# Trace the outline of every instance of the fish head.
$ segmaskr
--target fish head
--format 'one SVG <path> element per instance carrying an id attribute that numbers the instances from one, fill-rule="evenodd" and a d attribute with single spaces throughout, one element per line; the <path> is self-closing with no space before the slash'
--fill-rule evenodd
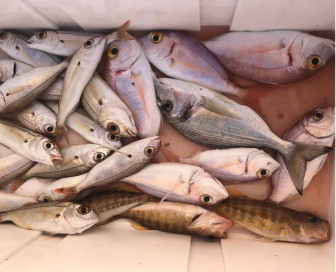
<path id="1" fill-rule="evenodd" d="M 96 61 L 98 57 L 99 59 L 105 47 L 106 42 L 106 38 L 103 36 L 99 36 L 97 37 L 91 38 L 86 41 L 83 45 L 75 54 L 77 57 L 79 61 L 87 62 Z"/>
<path id="2" fill-rule="evenodd" d="M 56 144 L 54 142 L 47 138 L 39 135 L 32 140 L 27 142 L 29 151 L 36 154 L 35 155 L 38 159 L 39 157 L 39 162 L 41 162 L 50 165 L 54 165 L 62 161 L 62 156 L 60 151 Z"/>
<path id="3" fill-rule="evenodd" d="M 158 152 L 160 148 L 161 141 L 159 136 L 155 136 L 143 139 L 134 142 L 126 146 L 121 150 L 129 155 L 129 158 L 135 159 L 138 163 L 145 163 L 151 161 L 155 156 Z"/>
<path id="4" fill-rule="evenodd" d="M 335 107 L 333 106 L 326 106 L 328 107 L 324 107 L 316 109 L 310 113 L 305 116 L 303 120 L 303 124 L 306 131 L 307 132 L 316 138 L 324 138 L 330 136 L 334 134 L 335 127 L 334 122 L 334 113 Z"/>
<path id="5" fill-rule="evenodd" d="M 14 68 L 14 64 L 13 66 L 14 61 L 13 60 L 5 59 L 4 60 L 0 60 L 0 82 L 4 82 L 10 78 L 12 78 L 15 73 Z"/>
<path id="6" fill-rule="evenodd" d="M 228 236 L 225 232 L 226 230 L 232 226 L 233 226 L 233 221 L 230 220 L 218 215 L 213 212 L 207 211 L 201 214 L 197 214 L 194 218 L 192 222 L 187 228 L 194 233 L 199 234 L 203 236 L 206 236 L 218 238 L 225 238 Z"/>
<path id="7" fill-rule="evenodd" d="M 29 48 L 38 49 L 38 50 L 47 51 L 51 50 L 59 46 L 63 47 L 63 43 L 59 40 L 57 32 L 53 31 L 40 31 L 38 32 L 37 32 L 31 37 L 27 40 Z"/>
<path id="8" fill-rule="evenodd" d="M 308 243 L 312 243 L 317 242 L 326 241 L 330 240 L 330 226 L 328 222 L 312 214 L 307 212 L 303 212 L 296 215 L 296 217 L 290 222 L 288 227 L 289 229 L 289 233 L 299 242 Z"/>
<path id="9" fill-rule="evenodd" d="M 108 157 L 112 152 L 112 150 L 106 147 L 95 144 L 87 144 L 89 145 L 85 145 L 78 155 L 79 159 L 82 161 L 85 166 L 86 167 L 91 168 Z"/>
<path id="10" fill-rule="evenodd" d="M 297 68 L 302 69 L 309 73 L 314 72 L 325 66 L 328 61 L 334 57 L 335 51 L 335 42 L 331 40 L 310 35 L 304 34 L 300 34 L 289 48 L 289 53 L 291 57 L 292 65 Z"/>
<path id="11" fill-rule="evenodd" d="M 143 53 L 139 44 L 136 40 L 116 40 L 110 44 L 107 50 L 106 67 L 110 70 L 116 73 L 130 69 L 132 65 L 136 62 Z"/>
<path id="12" fill-rule="evenodd" d="M 100 139 L 100 144 L 104 146 L 108 147 L 112 149 L 117 149 L 121 147 L 122 147 L 122 143 L 120 137 L 114 135 L 108 132 L 107 130 L 103 129 L 98 133 L 98 139 Z M 100 134 L 102 135 L 99 135 Z"/>
<path id="13" fill-rule="evenodd" d="M 5 48 L 5 47 L 9 48 L 11 47 L 15 47 L 16 43 L 16 35 L 10 32 L 4 31 L 5 30 L 0 30 L 0 48 Z"/>
<path id="14" fill-rule="evenodd" d="M 189 194 L 191 199 L 193 203 L 201 205 L 213 205 L 227 198 L 228 197 L 228 193 L 224 187 L 221 182 L 220 182 L 215 178 L 201 169 L 199 169 L 194 172 L 190 179 L 190 190 Z"/>
<path id="15" fill-rule="evenodd" d="M 56 121 L 57 117 L 56 116 L 53 112 L 50 111 L 49 110 L 47 114 L 45 111 L 41 110 L 35 110 L 32 112 L 28 113 L 26 113 L 30 115 L 28 119 L 32 119 L 36 120 L 32 123 L 36 124 L 35 128 L 38 133 L 43 134 L 49 136 L 55 136 L 56 134 Z"/>
<path id="16" fill-rule="evenodd" d="M 253 151 L 249 153 L 247 158 L 246 161 L 246 169 L 247 175 L 252 177 L 256 179 L 261 179 L 269 177 L 280 167 L 280 164 L 268 154 L 261 150 L 255 149 Z"/>
<path id="17" fill-rule="evenodd" d="M 74 233 L 80 233 L 97 223 L 99 220 L 99 216 L 91 207 L 83 205 L 71 203 L 71 204 L 67 206 L 67 207 L 61 215 L 62 216 L 64 220 L 63 224 L 65 224 L 64 227 L 67 228 L 74 230 L 73 234 Z"/>
<path id="18" fill-rule="evenodd" d="M 181 120 L 185 118 L 187 114 L 192 108 L 195 104 L 195 97 L 191 90 L 183 86 L 175 86 L 173 79 L 164 78 L 156 79 L 154 77 L 154 82 L 158 105 L 161 110 L 166 117 L 168 116 L 175 119 Z"/>

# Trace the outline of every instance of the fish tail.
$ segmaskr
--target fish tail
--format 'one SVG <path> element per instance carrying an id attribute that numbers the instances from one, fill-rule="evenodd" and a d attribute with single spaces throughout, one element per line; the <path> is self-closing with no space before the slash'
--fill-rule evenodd
<path id="1" fill-rule="evenodd" d="M 126 22 L 118 28 L 116 32 L 117 32 L 117 39 L 120 40 L 134 40 L 136 39 L 125 31 L 127 31 L 130 24 L 130 20 L 129 20 Z"/>
<path id="2" fill-rule="evenodd" d="M 317 157 L 329 152 L 332 151 L 332 148 L 328 146 L 318 145 L 305 144 L 301 143 L 292 143 L 289 149 L 284 153 L 282 155 L 290 176 L 299 194 L 302 195 L 303 191 L 303 186 L 306 169 L 306 165 L 307 161 L 311 161 Z"/>

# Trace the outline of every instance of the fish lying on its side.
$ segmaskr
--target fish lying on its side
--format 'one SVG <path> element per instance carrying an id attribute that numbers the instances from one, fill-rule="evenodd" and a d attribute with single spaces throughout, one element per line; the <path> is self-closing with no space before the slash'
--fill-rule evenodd
<path id="1" fill-rule="evenodd" d="M 0 60 L 0 82 L 4 82 L 11 78 L 29 71 L 33 69 L 34 67 L 19 61 L 8 59 L 2 59 L 4 60 Z"/>
<path id="2" fill-rule="evenodd" d="M 322 145 L 332 146 L 334 139 L 335 126 L 334 125 L 334 105 L 322 108 L 316 109 L 302 118 L 295 126 L 288 131 L 284 137 L 284 140 L 298 142 Z M 282 158 L 281 156 L 277 155 L 276 159 L 280 164 L 280 168 L 276 171 L 272 177 L 273 190 L 269 198 L 269 200 L 279 203 L 290 199 L 296 196 L 297 192 Z M 321 169 L 328 155 L 324 155 L 307 162 L 306 172 L 305 172 L 303 188 L 304 190 L 309 184 L 312 179 Z"/>
<path id="3" fill-rule="evenodd" d="M 36 203 L 36 201 L 34 198 L 18 195 L 14 193 L 9 192 L 0 190 L 0 212 L 4 212 L 14 210 L 19 208 L 28 204 Z"/>

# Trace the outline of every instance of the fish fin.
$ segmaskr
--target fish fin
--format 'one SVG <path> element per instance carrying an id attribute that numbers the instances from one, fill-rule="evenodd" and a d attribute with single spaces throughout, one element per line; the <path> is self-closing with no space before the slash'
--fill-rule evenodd
<path id="1" fill-rule="evenodd" d="M 65 197 L 61 199 L 58 203 L 66 202 L 67 201 L 71 199 L 75 196 L 76 193 L 78 193 L 75 187 L 60 187 L 62 188 L 58 188 L 54 190 L 54 191 L 58 193 L 66 195 L 65 196 Z"/>
<path id="2" fill-rule="evenodd" d="M 288 149 L 286 153 L 282 153 L 283 158 L 288 171 L 291 178 L 299 194 L 302 195 L 303 191 L 303 186 L 306 169 L 306 165 L 307 161 L 310 161 L 314 159 L 319 156 L 329 152 L 333 150 L 332 148 L 328 146 L 307 144 L 299 143 L 292 143 L 292 146 Z"/>
<path id="3" fill-rule="evenodd" d="M 130 192 L 143 192 L 135 186 L 130 184 L 124 183 L 118 183 L 114 185 L 113 185 L 111 189 L 111 190 L 115 191 Z"/>
<path id="4" fill-rule="evenodd" d="M 14 192 L 25 183 L 25 180 L 21 177 L 23 176 L 19 177 L 13 180 L 13 181 L 10 186 L 9 190 L 12 192 Z"/>
<path id="5" fill-rule="evenodd" d="M 214 99 L 203 96 L 202 97 L 202 103 L 200 106 L 209 111 L 215 113 L 219 115 L 236 119 L 238 119 L 238 117 L 234 115 L 224 107 L 223 106 L 221 102 L 217 103 L 216 103 Z M 232 100 L 223 96 L 220 96 L 221 99 L 219 100 L 225 103 L 232 104 Z"/>
<path id="6" fill-rule="evenodd" d="M 255 239 L 260 242 L 271 243 L 276 241 L 278 240 L 273 238 L 267 237 L 260 237 Z"/>
<path id="7" fill-rule="evenodd" d="M 128 29 L 130 24 L 130 20 L 129 20 L 122 25 L 116 30 L 117 32 L 117 39 L 120 40 L 135 40 L 135 37 L 134 37 L 126 32 Z"/>
<path id="8" fill-rule="evenodd" d="M 146 93 L 145 91 L 147 88 L 146 82 L 141 72 L 137 72 L 139 73 L 131 73 L 134 84 L 137 89 L 141 100 L 147 115 L 150 116 L 152 116 L 152 112 L 151 110 L 147 108 L 147 104 L 145 103 L 146 99 Z"/>
<path id="9" fill-rule="evenodd" d="M 166 194 L 160 201 L 159 203 L 160 203 L 166 200 L 169 196 L 177 187 L 178 186 L 183 182 L 182 179 L 183 178 L 179 178 L 178 180 Z"/>
<path id="10" fill-rule="evenodd" d="M 132 227 L 137 230 L 143 231 L 147 230 L 151 230 L 150 229 L 134 221 L 135 220 L 127 219 L 129 220 Z"/>
<path id="11" fill-rule="evenodd" d="M 250 199 L 248 198 L 250 197 L 248 197 L 238 190 L 233 188 L 227 187 L 226 188 L 226 189 L 229 195 L 229 197 L 241 197 Z"/>

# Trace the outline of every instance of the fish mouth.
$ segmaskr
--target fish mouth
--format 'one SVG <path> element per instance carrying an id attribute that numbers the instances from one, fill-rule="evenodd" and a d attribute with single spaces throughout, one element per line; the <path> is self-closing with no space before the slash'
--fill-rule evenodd
<path id="1" fill-rule="evenodd" d="M 62 156 L 58 155 L 51 155 L 51 160 L 54 166 L 59 166 L 62 162 L 63 160 Z"/>

